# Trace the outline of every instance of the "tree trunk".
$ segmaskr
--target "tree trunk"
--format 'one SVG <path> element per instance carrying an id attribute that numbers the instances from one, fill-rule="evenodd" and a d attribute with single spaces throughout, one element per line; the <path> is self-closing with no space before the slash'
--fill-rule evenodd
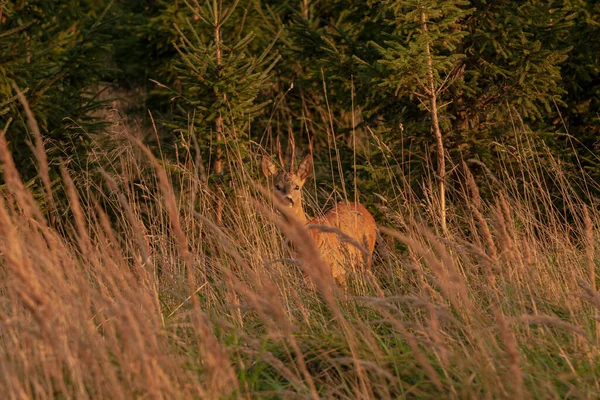
<path id="1" fill-rule="evenodd" d="M 429 43 L 426 44 L 427 66 L 428 79 L 426 91 L 429 100 L 430 112 L 432 120 L 432 129 L 436 143 L 437 151 L 437 174 L 436 178 L 438 182 L 440 222 L 443 234 L 447 236 L 446 209 L 446 183 L 445 152 L 442 133 L 439 124 L 437 98 L 437 93 L 433 71 L 432 58 Z M 423 9 L 421 9 L 421 22 L 423 31 L 427 33 L 427 20 Z"/>
<path id="2" fill-rule="evenodd" d="M 220 178 L 223 173 L 223 153 L 222 144 L 224 136 L 224 123 L 223 118 L 220 114 L 216 120 L 215 126 L 216 136 L 216 141 L 214 163 L 214 170 L 216 175 Z M 220 10 L 216 0 L 213 2 L 214 24 L 214 33 L 216 49 L 216 62 L 219 75 L 222 64 L 221 29 Z M 215 206 L 216 210 L 216 221 L 221 226 L 224 206 L 224 195 L 221 183 L 216 184 L 216 202 Z M 223 94 L 223 99 L 226 100 L 225 94 Z"/>

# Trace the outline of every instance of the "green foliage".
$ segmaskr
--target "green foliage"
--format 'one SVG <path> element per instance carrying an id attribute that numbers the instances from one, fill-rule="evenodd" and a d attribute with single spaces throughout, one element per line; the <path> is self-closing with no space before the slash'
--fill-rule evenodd
<path id="1" fill-rule="evenodd" d="M 462 8 L 469 4 L 465 1 L 413 1 L 395 2 L 391 1 L 378 3 L 382 9 L 380 17 L 394 29 L 382 45 L 373 43 L 383 58 L 377 61 L 384 67 L 386 76 L 376 82 L 379 86 L 391 88 L 396 96 L 407 95 L 418 102 L 426 96 L 430 60 L 435 86 L 438 92 L 443 92 L 454 79 L 453 75 L 466 55 L 461 52 L 460 44 L 466 33 L 462 22 L 469 12 Z"/>
<path id="2" fill-rule="evenodd" d="M 565 34 L 568 23 L 565 19 L 566 11 L 549 2 L 530 1 L 522 2 L 517 5 L 512 2 L 499 2 L 473 1 L 475 11 L 466 22 L 469 30 L 463 45 L 467 57 L 465 61 L 464 83 L 455 95 L 455 100 L 451 110 L 456 116 L 455 128 L 463 131 L 496 128 L 492 133 L 500 134 L 511 126 L 510 113 L 518 113 L 528 121 L 540 120 L 552 114 L 555 102 L 560 102 L 560 96 L 566 92 L 561 85 L 560 64 L 566 60 L 569 46 L 564 44 L 556 46 L 555 38 Z"/>
<path id="3" fill-rule="evenodd" d="M 36 176 L 26 144 L 28 137 L 20 105 L 14 102 L 13 81 L 25 92 L 45 136 L 53 146 L 52 156 L 84 155 L 87 149 L 81 132 L 101 128 L 91 116 L 99 104 L 94 97 L 107 80 L 137 96 L 129 111 L 146 122 L 149 109 L 156 117 L 165 154 L 170 158 L 181 133 L 194 132 L 204 160 L 216 149 L 234 145 L 243 158 L 250 140 L 273 151 L 275 134 L 285 142 L 291 131 L 301 151 L 311 145 L 318 166 L 330 166 L 329 157 L 339 157 L 341 169 L 337 175 L 317 170 L 319 177 L 352 185 L 354 180 L 340 171 L 352 171 L 357 158 L 356 183 L 361 193 L 376 191 L 385 195 L 392 178 L 380 167 L 387 157 L 402 155 L 401 167 L 411 171 L 413 185 L 418 186 L 433 151 L 430 117 L 424 99 L 429 47 L 440 106 L 439 116 L 450 164 L 476 157 L 494 170 L 514 141 L 515 125 L 542 137 L 553 151 L 597 177 L 600 173 L 597 160 L 599 123 L 598 44 L 590 39 L 598 35 L 598 4 L 581 0 L 528 1 L 446 0 L 374 1 L 370 0 L 294 1 L 252 0 L 205 2 L 170 0 L 59 1 L 39 0 L 3 3 L 0 30 L 0 91 L 2 95 L 1 122 L 14 119 L 9 141 L 19 164 L 30 178 Z M 215 8 L 220 25 L 220 45 L 215 39 Z M 427 32 L 422 27 L 421 14 L 427 18 Z M 217 127 L 217 119 L 222 118 L 222 129 Z"/>
<path id="4" fill-rule="evenodd" d="M 116 30 L 113 39 L 115 46 L 115 60 L 120 68 L 119 84 L 128 87 L 135 88 L 142 87 L 150 91 L 156 87 L 150 80 L 156 80 L 170 84 L 176 76 L 173 65 L 178 53 L 172 44 L 180 38 L 175 25 L 181 24 L 192 15 L 192 11 L 184 2 L 165 0 L 150 2 L 146 0 L 120 0 L 112 10 L 112 14 L 115 19 Z M 157 102 L 152 103 L 153 108 L 165 108 L 159 102 L 168 103 L 168 98 L 157 97 Z"/>
<path id="5" fill-rule="evenodd" d="M 515 126 L 525 126 L 539 133 L 556 152 L 565 152 L 565 141 L 554 133 L 564 129 L 556 111 L 559 106 L 570 131 L 577 130 L 585 116 L 586 125 L 576 139 L 585 138 L 585 143 L 566 143 L 577 148 L 579 157 L 597 147 L 594 133 L 597 128 L 597 63 L 593 44 L 583 44 L 597 32 L 597 6 L 579 1 L 542 2 L 538 1 L 514 2 L 461 1 L 431 2 L 424 1 L 352 2 L 341 1 L 312 3 L 310 17 L 303 18 L 300 11 L 277 14 L 288 26 L 286 48 L 280 51 L 283 56 L 280 66 L 301 65 L 293 71 L 281 71 L 303 92 L 287 94 L 285 112 L 303 118 L 307 115 L 324 115 L 332 121 L 341 141 L 348 140 L 353 124 L 361 136 L 359 143 L 370 140 L 363 126 L 380 135 L 396 154 L 409 152 L 415 183 L 419 181 L 431 147 L 430 122 L 423 101 L 423 88 L 426 71 L 426 45 L 430 46 L 436 83 L 441 100 L 441 122 L 447 149 L 453 162 L 458 162 L 464 158 L 478 158 L 493 169 L 503 157 L 504 145 L 512 145 Z M 311 122 L 321 130 L 315 133 L 316 152 L 326 141 L 317 139 L 330 127 L 313 117 Z M 426 10 L 429 30 L 422 33 L 419 10 Z M 370 157 L 380 157 L 372 147 L 363 147 Z M 329 100 L 326 108 L 322 97 L 325 89 Z M 371 179 L 381 174 L 372 168 Z"/>
<path id="6" fill-rule="evenodd" d="M 561 150 L 562 156 L 574 164 L 581 164 L 585 171 L 593 176 L 596 180 L 600 178 L 600 164 L 596 154 L 600 154 L 600 82 L 600 43 L 592 38 L 600 36 L 600 4 L 596 1 L 572 1 L 565 3 L 570 4 L 569 13 L 565 18 L 570 22 L 568 30 L 560 39 L 560 44 L 572 46 L 567 59 L 561 69 L 562 85 L 566 92 L 562 97 L 560 106 L 561 118 L 557 118 L 556 123 L 559 132 L 568 134 L 557 138 L 557 148 Z"/>
<path id="7" fill-rule="evenodd" d="M 247 132 L 247 123 L 262 111 L 270 101 L 256 102 L 259 93 L 269 85 L 269 75 L 279 58 L 275 52 L 271 52 L 271 47 L 267 47 L 261 54 L 254 54 L 250 47 L 255 35 L 251 32 L 242 36 L 242 30 L 236 31 L 236 25 L 230 20 L 235 13 L 237 3 L 227 8 L 218 9 L 217 2 L 208 2 L 194 10 L 195 25 L 190 19 L 186 19 L 187 29 L 176 26 L 181 40 L 174 45 L 181 58 L 176 67 L 182 88 L 181 97 L 185 104 L 196 112 L 196 122 L 202 131 L 210 130 L 218 117 L 224 118 L 225 125 L 235 136 Z M 215 30 L 218 26 L 221 35 L 220 39 L 215 38 Z M 205 142 L 204 137 L 199 137 L 201 143 Z"/>
<path id="8" fill-rule="evenodd" d="M 16 1 L 0 4 L 2 15 L 0 23 L 0 95 L 2 99 L 0 110 L 0 123 L 3 128 L 9 120 L 14 121 L 6 134 L 17 165 L 28 180 L 36 175 L 28 145 L 29 139 L 27 121 L 21 105 L 16 99 L 13 85 L 17 85 L 26 95 L 29 104 L 45 136 L 49 141 L 50 155 L 67 159 L 85 151 L 85 132 L 92 132 L 101 126 L 91 115 L 101 103 L 96 99 L 99 84 L 110 77 L 112 71 L 110 66 L 111 48 L 104 30 L 104 11 L 110 2 L 82 1 Z"/>

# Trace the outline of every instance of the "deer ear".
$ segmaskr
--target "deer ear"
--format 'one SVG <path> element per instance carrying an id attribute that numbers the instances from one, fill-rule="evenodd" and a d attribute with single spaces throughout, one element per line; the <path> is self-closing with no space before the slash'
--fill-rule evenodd
<path id="1" fill-rule="evenodd" d="M 296 172 L 296 174 L 300 179 L 305 180 L 311 173 L 313 168 L 313 164 L 311 155 L 309 153 L 300 163 Z"/>
<path id="2" fill-rule="evenodd" d="M 277 172 L 277 168 L 275 164 L 269 156 L 265 155 L 264 155 L 262 159 L 261 165 L 263 174 L 268 178 L 276 174 Z"/>

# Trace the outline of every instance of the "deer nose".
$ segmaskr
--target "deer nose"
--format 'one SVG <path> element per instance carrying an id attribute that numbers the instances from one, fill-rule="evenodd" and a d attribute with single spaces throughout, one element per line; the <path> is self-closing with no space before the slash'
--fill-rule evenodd
<path id="1" fill-rule="evenodd" d="M 289 195 L 285 195 L 284 197 L 284 201 L 287 202 L 291 205 L 295 204 L 294 203 L 294 202 L 291 196 Z"/>

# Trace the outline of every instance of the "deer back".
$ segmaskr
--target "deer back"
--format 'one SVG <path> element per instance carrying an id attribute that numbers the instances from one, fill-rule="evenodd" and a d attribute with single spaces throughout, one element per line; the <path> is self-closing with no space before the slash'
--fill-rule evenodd
<path id="1" fill-rule="evenodd" d="M 309 225 L 321 225 L 323 228 L 313 227 L 310 230 L 313 240 L 323 259 L 329 266 L 336 280 L 343 280 L 346 268 L 350 267 L 358 269 L 364 268 L 369 269 L 371 265 L 371 259 L 376 240 L 376 224 L 373 217 L 366 208 L 359 203 L 340 202 L 326 212 L 323 217 L 314 218 L 309 221 Z M 329 231 L 326 227 L 334 228 Z"/>

